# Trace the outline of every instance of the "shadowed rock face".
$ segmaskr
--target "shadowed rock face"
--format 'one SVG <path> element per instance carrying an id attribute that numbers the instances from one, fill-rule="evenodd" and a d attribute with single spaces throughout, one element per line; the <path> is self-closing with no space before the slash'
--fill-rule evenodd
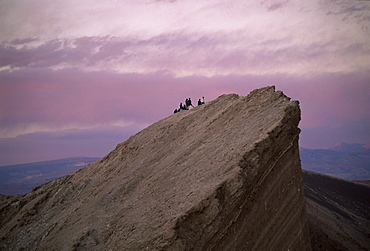
<path id="1" fill-rule="evenodd" d="M 221 96 L 215 100 L 192 110 L 177 113 L 150 126 L 119 145 L 104 158 L 72 174 L 37 187 L 30 194 L 10 200 L 1 207 L 1 250 L 31 249 L 54 250 L 237 250 L 311 250 L 305 216 L 303 187 L 298 148 L 300 109 L 297 101 L 292 101 L 281 92 L 276 92 L 273 86 L 252 91 L 246 98 L 233 94 Z"/>
<path id="2" fill-rule="evenodd" d="M 370 186 L 326 175 L 304 170 L 303 175 L 305 183 L 305 191 L 307 203 L 307 214 L 312 246 L 313 250 L 370 250 Z"/>

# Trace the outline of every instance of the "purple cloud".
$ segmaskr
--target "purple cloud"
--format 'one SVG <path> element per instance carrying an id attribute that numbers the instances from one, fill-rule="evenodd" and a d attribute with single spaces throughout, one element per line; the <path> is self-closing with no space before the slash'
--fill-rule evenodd
<path id="1" fill-rule="evenodd" d="M 266 5 L 267 10 L 270 11 L 274 11 L 281 8 L 285 7 L 288 4 L 289 0 L 283 0 L 285 1 L 279 0 L 265 0 L 261 2 L 262 5 Z"/>
<path id="2" fill-rule="evenodd" d="M 68 156 L 77 157 L 81 156 L 94 157 L 103 157 L 115 148 L 117 144 L 127 139 L 134 134 L 138 132 L 141 128 L 134 125 L 129 125 L 124 127 L 107 126 L 88 129 L 71 129 L 52 132 L 38 132 L 26 134 L 13 138 L 0 138 L 0 166 L 18 163 L 24 163 L 42 160 L 50 160 L 62 158 Z"/>
<path id="3" fill-rule="evenodd" d="M 14 44 L 2 43 L 0 49 L 0 66 L 14 68 L 22 67 L 59 69 L 66 68 L 76 68 L 89 71 L 113 70 L 119 72 L 153 73 L 159 70 L 169 70 L 178 75 L 198 74 L 207 76 L 217 74 L 227 75 L 232 74 L 271 74 L 271 71 L 292 74 L 300 74 L 307 71 L 314 74 L 326 71 L 336 71 L 340 70 L 351 71 L 355 68 L 364 67 L 366 60 L 365 56 L 369 51 L 368 46 L 362 42 L 352 42 L 347 44 L 340 41 L 331 40 L 315 41 L 299 46 L 292 38 L 271 38 L 255 41 L 251 41 L 249 37 L 244 35 L 237 36 L 237 33 L 217 33 L 200 35 L 196 34 L 183 34 L 179 32 L 159 35 L 148 39 L 108 37 L 83 37 L 75 39 L 54 39 L 34 47 L 24 46 L 19 48 Z M 352 60 L 348 64 L 347 56 L 353 56 Z M 245 44 L 240 42 L 241 37 L 246 40 Z"/>
<path id="4" fill-rule="evenodd" d="M 359 129 L 369 127 L 369 115 L 366 109 L 369 105 L 369 40 L 366 31 L 369 24 L 369 4 L 362 2 L 303 2 L 295 5 L 286 0 L 238 1 L 227 3 L 223 1 L 194 3 L 190 2 L 152 1 L 148 4 L 112 2 L 72 2 L 67 0 L 53 4 L 31 3 L 21 0 L 0 3 L 0 32 L 3 36 L 0 42 L 0 139 L 1 151 L 8 154 L 11 149 L 26 156 L 30 145 L 44 145 L 39 150 L 47 148 L 45 142 L 76 144 L 82 149 L 89 149 L 82 144 L 103 134 L 103 129 L 114 134 L 118 127 L 123 136 L 171 114 L 186 97 L 190 97 L 195 101 L 204 95 L 207 101 L 225 93 L 247 94 L 253 89 L 268 85 L 275 85 L 294 99 L 300 100 L 302 109 L 301 142 L 302 147 L 322 147 L 338 138 L 342 141 L 369 143 L 369 131 Z M 27 20 L 27 26 L 20 20 L 20 15 Z M 125 139 L 116 136 L 117 143 Z M 82 141 L 73 143 L 73 137 Z M 36 16 L 34 9 L 41 9 Z"/>
<path id="5" fill-rule="evenodd" d="M 305 128 L 323 125 L 341 124 L 348 120 L 357 121 L 368 118 L 367 108 L 369 104 L 368 74 L 327 74 L 303 78 L 299 77 L 289 77 L 282 75 L 236 75 L 205 77 L 197 76 L 178 78 L 166 72 L 160 72 L 153 74 L 124 74 L 108 72 L 86 72 L 69 69 L 55 71 L 44 69 L 40 70 L 20 70 L 16 72 L 0 72 L 0 78 L 4 80 L 0 86 L 1 92 L 0 127 L 4 133 L 11 128 L 15 129 L 36 124 L 46 128 L 64 128 L 64 125 L 73 125 L 77 127 L 87 127 L 105 124 L 107 125 L 123 121 L 127 123 L 148 124 L 167 116 L 187 97 L 191 97 L 195 100 L 203 96 L 213 99 L 222 94 L 234 92 L 244 96 L 253 89 L 267 85 L 275 85 L 284 91 L 294 99 L 301 100 L 303 116 L 301 125 Z"/>

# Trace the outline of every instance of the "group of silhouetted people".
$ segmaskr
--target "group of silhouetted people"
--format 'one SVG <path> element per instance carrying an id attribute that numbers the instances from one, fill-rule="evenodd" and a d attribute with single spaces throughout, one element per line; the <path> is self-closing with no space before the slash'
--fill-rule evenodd
<path id="1" fill-rule="evenodd" d="M 190 106 L 194 108 L 194 106 L 193 106 L 191 98 L 186 98 L 185 103 L 186 104 L 180 103 L 180 107 L 179 108 L 174 110 L 174 113 L 176 113 L 183 110 L 189 110 Z M 202 98 L 198 100 L 198 106 L 203 104 L 205 103 L 204 98 L 203 96 Z"/>

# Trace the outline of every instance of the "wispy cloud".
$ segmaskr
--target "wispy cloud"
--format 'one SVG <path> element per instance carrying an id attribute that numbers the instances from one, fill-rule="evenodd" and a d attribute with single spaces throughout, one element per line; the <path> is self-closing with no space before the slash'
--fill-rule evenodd
<path id="1" fill-rule="evenodd" d="M 289 0 L 263 0 L 262 2 L 261 0 L 261 5 L 265 5 L 268 11 L 273 11 L 284 7 L 288 5 Z"/>
<path id="2" fill-rule="evenodd" d="M 133 123 L 139 126 L 151 123 L 170 114 L 186 96 L 190 96 L 195 99 L 205 95 L 208 99 L 213 99 L 222 94 L 234 92 L 245 96 L 250 90 L 266 85 L 276 85 L 287 92 L 293 98 L 301 100 L 304 114 L 302 121 L 303 127 L 312 127 L 323 123 L 329 125 L 342 122 L 346 120 L 357 120 L 368 117 L 369 95 L 369 74 L 337 73 L 302 77 L 298 76 L 288 76 L 280 74 L 260 75 L 232 75 L 208 77 L 201 76 L 177 77 L 164 71 L 151 74 L 126 74 L 110 72 L 85 72 L 74 69 L 55 70 L 39 69 L 0 73 L 0 78 L 5 80 L 0 86 L 1 91 L 0 128 L 3 137 L 39 130 L 53 130 L 71 128 L 86 128 L 102 125 L 112 125 L 119 122 Z"/>
<path id="3" fill-rule="evenodd" d="M 0 166 L 18 163 L 34 162 L 41 160 L 50 160 L 62 158 L 67 156 L 76 157 L 82 156 L 93 157 L 102 157 L 114 149 L 117 144 L 126 139 L 143 128 L 132 125 L 126 126 L 103 126 L 86 129 L 70 129 L 54 131 L 41 131 L 20 135 L 14 138 L 0 138 Z"/>
<path id="4" fill-rule="evenodd" d="M 295 3 L 284 0 L 264 0 L 259 3 L 247 3 L 243 1 L 230 3 L 220 2 L 185 2 L 152 1 L 125 5 L 117 1 L 107 4 L 97 3 L 87 5 L 83 1 L 78 3 L 58 2 L 53 6 L 41 0 L 16 6 L 8 2 L 2 5 L 7 10 L 1 20 L 10 25 L 0 26 L 1 34 L 7 34 L 1 44 L 0 69 L 7 70 L 22 67 L 48 67 L 59 69 L 72 67 L 88 71 L 112 70 L 123 73 L 151 73 L 161 70 L 169 70 L 180 77 L 193 74 L 211 76 L 217 74 L 266 74 L 275 73 L 298 74 L 366 70 L 370 67 L 368 57 L 370 46 L 366 30 L 369 23 L 369 4 L 341 2 L 337 5 L 330 2 L 306 1 Z M 24 27 L 14 15 L 22 12 L 28 19 L 27 30 L 35 33 L 21 32 L 21 37 L 11 33 Z M 31 11 L 41 4 L 46 5 L 36 18 Z M 100 20 L 91 25 L 81 26 L 95 14 L 94 19 Z M 110 32 L 102 32 L 102 25 Z M 84 19 L 75 20 L 77 16 Z M 18 25 L 16 30 L 12 25 Z M 45 24 L 40 25 L 43 20 Z"/>
<path id="5" fill-rule="evenodd" d="M 370 51 L 369 45 L 361 41 L 356 41 L 345 43 L 341 40 L 335 41 L 312 41 L 311 43 L 299 44 L 292 37 L 274 38 L 252 40 L 247 36 L 235 33 L 195 34 L 171 33 L 173 34 L 164 34 L 144 40 L 131 38 L 103 37 L 83 37 L 69 40 L 59 39 L 48 41 L 38 46 L 17 48 L 19 41 L 15 43 L 1 44 L 0 66 L 4 69 L 31 68 L 49 68 L 53 69 L 72 68 L 88 71 L 94 71 L 109 70 L 124 73 L 134 72 L 141 73 L 151 73 L 161 70 L 169 70 L 180 76 L 195 74 L 209 76 L 217 74 L 267 74 L 271 73 L 302 74 L 313 74 L 327 72 L 350 72 L 369 69 L 370 65 L 367 55 Z M 350 55 L 352 60 L 347 60 Z"/>
<path id="6" fill-rule="evenodd" d="M 86 0 L 74 1 L 14 0 L 0 2 L 0 138 L 9 143 L 9 149 L 26 151 L 26 138 L 36 144 L 37 137 L 64 141 L 58 133 L 78 136 L 90 132 L 102 133 L 103 127 L 108 131 L 117 127 L 132 133 L 131 128 L 141 128 L 170 114 L 185 97 L 213 99 L 224 93 L 235 92 L 244 96 L 252 89 L 268 85 L 275 85 L 293 98 L 301 100 L 302 114 L 302 143 L 323 145 L 340 135 L 351 135 L 347 139 L 369 140 L 369 132 L 358 128 L 369 124 L 369 95 L 370 43 L 367 32 L 370 26 L 370 1 L 291 1 L 285 0 L 237 1 L 166 1 L 108 1 Z M 319 132 L 332 132 L 325 139 Z M 3 142 L 1 151 L 9 153 Z M 117 143 L 124 139 L 116 137 Z"/>

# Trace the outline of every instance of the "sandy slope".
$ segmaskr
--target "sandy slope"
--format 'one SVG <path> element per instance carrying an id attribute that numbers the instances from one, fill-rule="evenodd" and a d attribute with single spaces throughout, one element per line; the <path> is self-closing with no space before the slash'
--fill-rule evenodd
<path id="1" fill-rule="evenodd" d="M 313 250 L 370 250 L 370 186 L 304 170 L 303 175 L 305 182 L 305 192 L 307 200 L 307 209 Z"/>

